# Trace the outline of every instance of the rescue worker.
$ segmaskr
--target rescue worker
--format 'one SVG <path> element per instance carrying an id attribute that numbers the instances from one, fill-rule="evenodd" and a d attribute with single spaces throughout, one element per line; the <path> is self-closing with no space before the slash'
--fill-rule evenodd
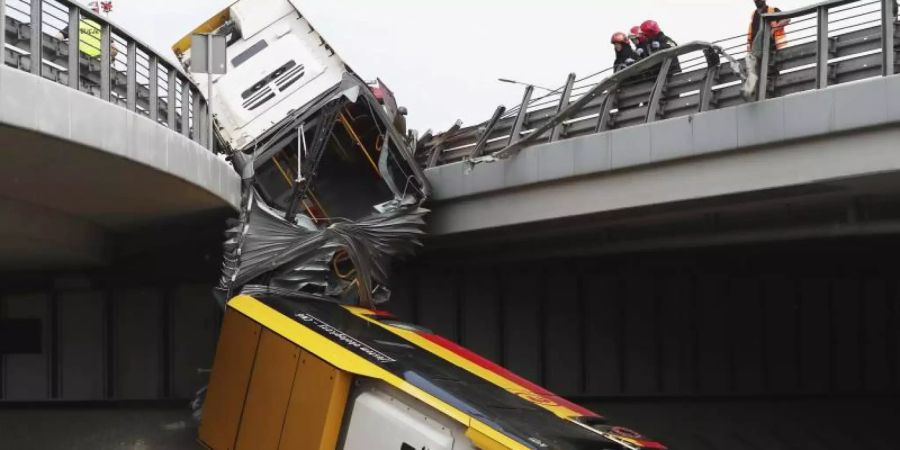
<path id="1" fill-rule="evenodd" d="M 665 34 L 660 28 L 657 22 L 653 20 L 647 20 L 642 23 L 640 28 L 641 32 L 645 38 L 646 44 L 649 54 L 672 48 L 677 47 L 677 43 Z M 678 58 L 674 58 L 670 69 L 670 73 L 676 73 L 681 71 Z"/>
<path id="2" fill-rule="evenodd" d="M 787 42 L 784 27 L 790 23 L 789 19 L 768 22 L 771 29 L 771 36 L 766 37 L 759 34 L 759 30 L 761 26 L 761 15 L 781 12 L 778 8 L 768 6 L 766 0 L 754 0 L 756 8 L 752 14 L 747 36 L 748 41 L 747 54 L 745 62 L 749 72 L 742 91 L 742 96 L 748 101 L 758 97 L 759 74 L 761 70 L 761 63 L 763 59 L 763 49 L 764 39 L 770 39 L 770 55 L 767 66 L 767 90 L 774 88 L 780 70 L 775 64 L 775 58 L 771 56 L 776 51 L 785 47 Z"/>
<path id="3" fill-rule="evenodd" d="M 618 72 L 623 69 L 635 63 L 638 58 L 626 34 L 621 32 L 615 32 L 611 38 L 611 43 L 614 47 L 615 53 L 615 60 L 613 66 L 614 72 Z"/>
<path id="4" fill-rule="evenodd" d="M 643 58 L 649 55 L 649 49 L 646 37 L 641 31 L 640 25 L 631 28 L 629 38 L 635 48 L 635 52 L 639 59 Z"/>
<path id="5" fill-rule="evenodd" d="M 677 46 L 677 43 L 662 32 L 657 22 L 652 20 L 647 20 L 641 24 L 640 29 L 643 36 L 651 53 L 672 48 Z"/>
<path id="6" fill-rule="evenodd" d="M 747 37 L 748 45 L 748 52 L 752 50 L 754 41 L 761 25 L 761 15 L 782 12 L 779 8 L 768 6 L 766 0 L 754 0 L 756 8 L 752 15 Z M 790 23 L 790 19 L 782 19 L 784 20 L 770 22 L 772 36 L 771 47 L 774 50 L 781 49 L 785 47 L 787 43 L 784 27 Z"/>

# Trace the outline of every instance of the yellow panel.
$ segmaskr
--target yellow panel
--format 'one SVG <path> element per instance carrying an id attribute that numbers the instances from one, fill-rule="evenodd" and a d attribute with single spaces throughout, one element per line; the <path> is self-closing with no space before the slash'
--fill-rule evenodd
<path id="1" fill-rule="evenodd" d="M 211 18 L 183 37 L 177 42 L 172 47 L 173 52 L 179 55 L 190 49 L 191 42 L 193 34 L 198 34 L 211 33 L 220 27 L 230 19 L 230 7 L 223 10 Z"/>
<path id="2" fill-rule="evenodd" d="M 212 372 L 209 383 L 199 435 L 201 441 L 207 446 L 215 450 L 233 450 L 255 355 L 261 331 L 260 325 L 230 307 L 226 311 L 218 344 Z"/>
<path id="3" fill-rule="evenodd" d="M 382 380 L 408 394 L 418 399 L 464 425 L 469 426 L 471 419 L 468 415 L 376 365 L 312 330 L 303 326 L 293 319 L 269 307 L 250 296 L 242 295 L 231 300 L 228 305 L 265 325 L 265 327 L 286 338 L 340 369 L 353 374 Z"/>
<path id="4" fill-rule="evenodd" d="M 306 351 L 302 351 L 300 363 L 297 370 L 289 407 L 287 412 L 279 450 L 332 450 L 336 447 L 342 423 L 352 377 L 350 374 L 339 370 Z"/>
<path id="5" fill-rule="evenodd" d="M 291 394 L 291 390 L 300 354 L 300 348 L 266 329 L 262 333 L 238 435 L 236 450 L 277 450 L 285 415 Z"/>
<path id="6" fill-rule="evenodd" d="M 479 450 L 509 450 L 509 447 L 503 445 L 480 432 L 470 427 L 465 434 Z"/>

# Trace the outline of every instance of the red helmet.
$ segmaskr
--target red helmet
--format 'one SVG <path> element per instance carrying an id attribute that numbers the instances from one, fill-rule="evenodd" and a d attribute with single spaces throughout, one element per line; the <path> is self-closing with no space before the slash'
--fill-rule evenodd
<path id="1" fill-rule="evenodd" d="M 643 33 L 644 34 L 650 37 L 653 37 L 661 32 L 660 28 L 657 22 L 652 20 L 647 20 L 641 24 L 640 28 Z"/>
<path id="2" fill-rule="evenodd" d="M 628 38 L 625 33 L 621 32 L 617 32 L 612 35 L 611 39 L 611 43 L 614 44 L 624 44 L 628 43 Z"/>
<path id="3" fill-rule="evenodd" d="M 643 42 L 645 38 L 642 32 L 641 31 L 640 26 L 635 26 L 630 29 L 629 39 L 636 40 L 639 42 Z"/>

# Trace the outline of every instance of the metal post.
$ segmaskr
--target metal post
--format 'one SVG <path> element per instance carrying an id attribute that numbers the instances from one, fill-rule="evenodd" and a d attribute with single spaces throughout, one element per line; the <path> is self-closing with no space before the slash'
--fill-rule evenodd
<path id="1" fill-rule="evenodd" d="M 896 0 L 882 0 L 882 60 L 883 76 L 893 75 L 895 72 L 894 64 L 895 66 L 895 25 L 897 13 L 897 7 Z"/>
<path id="2" fill-rule="evenodd" d="M 42 59 L 42 10 L 43 0 L 31 0 L 30 23 L 31 36 L 30 37 L 30 51 L 31 73 L 41 75 Z"/>
<path id="3" fill-rule="evenodd" d="M 560 102 L 557 108 L 555 116 L 563 111 L 569 104 L 576 77 L 576 73 L 570 73 L 567 79 L 567 81 L 560 99 Z M 563 127 L 564 127 L 562 123 L 553 128 L 548 142 L 555 142 L 560 137 Z"/>
<path id="4" fill-rule="evenodd" d="M 500 120 L 506 109 L 503 105 L 497 107 L 494 113 L 477 142 L 475 147 L 469 155 L 469 159 L 480 157 L 483 153 L 491 134 L 494 128 Z"/>
<path id="5" fill-rule="evenodd" d="M 158 98 L 158 81 L 159 77 L 158 68 L 158 56 L 152 53 L 148 54 L 149 71 L 148 78 L 148 101 L 149 117 L 154 123 L 158 122 L 159 115 Z"/>
<path id="6" fill-rule="evenodd" d="M 112 43 L 111 28 L 108 23 L 103 23 L 101 26 L 101 69 L 100 85 L 101 99 L 105 101 L 110 101 L 111 83 L 111 71 L 112 57 L 111 53 Z"/>
<path id="7" fill-rule="evenodd" d="M 770 59 L 771 43 L 771 35 L 772 31 L 769 22 L 763 14 L 761 18 L 762 23 L 758 31 L 762 46 L 762 52 L 759 59 L 759 75 L 758 100 L 765 100 L 767 95 L 768 83 L 768 72 Z"/>
<path id="8" fill-rule="evenodd" d="M 457 120 L 451 128 L 439 136 L 433 147 L 432 152 L 428 159 L 427 166 L 428 169 L 437 165 L 448 140 L 452 138 L 462 127 L 463 123 L 461 120 Z"/>
<path id="9" fill-rule="evenodd" d="M 662 64 L 656 81 L 652 90 L 645 122 L 648 123 L 655 121 L 659 113 L 661 100 L 672 64 L 674 57 L 665 60 Z"/>
<path id="10" fill-rule="evenodd" d="M 828 86 L 829 60 L 830 41 L 829 40 L 828 11 L 827 7 L 823 6 L 818 8 L 817 15 L 818 24 L 817 25 L 817 59 L 816 82 L 816 88 L 820 89 Z"/>
<path id="11" fill-rule="evenodd" d="M 213 109 L 213 88 L 212 84 L 213 70 L 213 34 L 211 33 L 207 35 L 207 76 L 208 80 L 207 98 L 206 100 L 208 116 L 207 124 L 208 130 L 207 148 L 214 150 L 213 122 L 214 124 Z"/>
<path id="12" fill-rule="evenodd" d="M 703 87 L 700 93 L 699 112 L 703 112 L 709 110 L 713 100 L 714 95 L 712 89 L 718 80 L 720 68 L 720 66 L 713 66 L 708 68 L 705 77 Z"/>
<path id="13" fill-rule="evenodd" d="M 517 142 L 521 139 L 521 132 L 524 125 L 528 110 L 528 106 L 534 91 L 534 86 L 527 86 L 515 121 L 511 131 L 507 145 L 511 145 Z"/>
<path id="14" fill-rule="evenodd" d="M 177 93 L 176 90 L 177 86 L 176 71 L 171 67 L 168 68 L 167 93 L 167 122 L 168 126 L 171 130 L 176 131 L 176 97 Z"/>
<path id="15" fill-rule="evenodd" d="M 190 110 L 191 106 L 190 99 L 190 85 L 189 81 L 185 79 L 186 80 L 182 80 L 182 101 L 181 114 L 182 134 L 186 136 L 190 137 Z"/>
<path id="16" fill-rule="evenodd" d="M 203 140 L 202 135 L 204 134 L 202 131 L 203 113 L 201 105 L 202 96 L 200 94 L 199 90 L 195 90 L 191 89 L 192 99 L 191 98 L 192 103 L 191 108 L 193 112 L 192 135 L 192 139 L 196 142 L 201 143 Z"/>
<path id="17" fill-rule="evenodd" d="M 69 87 L 76 90 L 80 89 L 80 20 L 80 11 L 78 7 L 71 5 L 69 11 L 68 38 L 68 67 Z"/>
<path id="18" fill-rule="evenodd" d="M 196 97 L 194 100 L 195 110 L 194 122 L 195 136 L 194 140 L 207 149 L 207 139 L 208 135 L 207 130 L 207 125 L 208 113 L 205 102 L 201 101 L 199 91 L 194 93 Z"/>
<path id="19" fill-rule="evenodd" d="M 127 45 L 127 49 L 128 53 L 127 57 L 126 80 L 126 99 L 127 109 L 130 111 L 136 111 L 137 87 L 136 74 L 137 70 L 136 57 L 136 51 L 137 47 L 134 41 L 130 40 Z"/>
<path id="20" fill-rule="evenodd" d="M 6 51 L 5 47 L 6 35 L 6 0 L 0 0 L 0 67 L 3 67 L 5 64 L 5 57 Z"/>
<path id="21" fill-rule="evenodd" d="M 616 102 L 616 94 L 618 90 L 618 85 L 615 85 L 608 90 L 603 99 L 598 117 L 597 125 L 594 132 L 601 132 L 609 129 L 610 113 Z"/>

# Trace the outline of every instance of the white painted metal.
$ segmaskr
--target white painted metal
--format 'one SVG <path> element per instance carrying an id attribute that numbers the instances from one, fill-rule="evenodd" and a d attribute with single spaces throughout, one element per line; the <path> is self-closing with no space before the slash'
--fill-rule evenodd
<path id="1" fill-rule="evenodd" d="M 213 77 L 213 105 L 222 135 L 232 149 L 241 150 L 275 125 L 319 96 L 339 84 L 348 70 L 340 57 L 327 46 L 322 38 L 288 0 L 265 0 L 265 6 L 254 0 L 242 0 L 231 6 L 231 16 L 242 36 L 229 46 L 227 74 Z M 234 61 L 256 45 L 265 45 L 262 49 L 234 67 Z M 295 64 L 286 71 L 282 69 L 292 60 Z M 249 96 L 244 94 L 254 86 L 258 87 Z M 298 81 L 288 83 L 299 74 L 303 75 Z"/>
<path id="2" fill-rule="evenodd" d="M 359 387 L 353 400 L 343 450 L 392 450 L 412 448 L 417 450 L 425 448 L 429 450 L 476 450 L 464 435 L 465 431 L 462 426 L 422 403 L 386 385 L 363 383 Z"/>

